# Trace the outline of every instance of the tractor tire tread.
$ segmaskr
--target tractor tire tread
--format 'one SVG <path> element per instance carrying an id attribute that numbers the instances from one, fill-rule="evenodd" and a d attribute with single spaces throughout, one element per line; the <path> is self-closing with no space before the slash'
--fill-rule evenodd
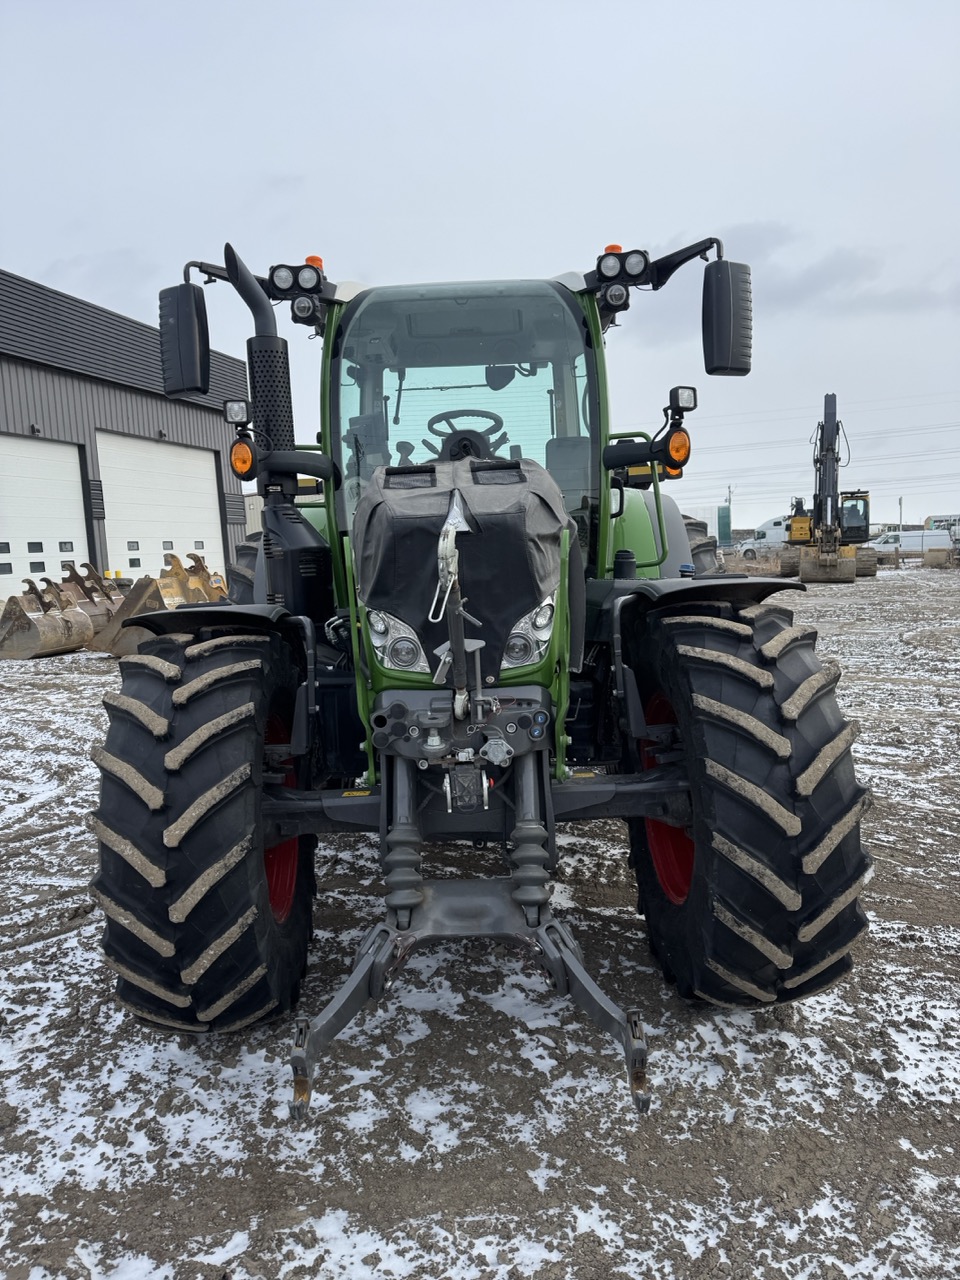
<path id="1" fill-rule="evenodd" d="M 262 532 L 249 533 L 238 545 L 235 551 L 235 559 L 227 565 L 226 572 L 228 597 L 233 603 L 241 605 L 254 603 L 255 572 L 262 541 Z"/>
<path id="2" fill-rule="evenodd" d="M 643 700 L 660 690 L 674 707 L 693 787 L 695 859 L 689 891 L 683 900 L 669 899 L 659 881 L 641 819 L 630 821 L 633 866 L 652 944 L 663 969 L 683 995 L 736 1006 L 763 1005 L 795 999 L 830 985 L 851 967 L 850 951 L 866 925 L 859 898 L 872 873 L 871 862 L 860 843 L 859 826 L 870 796 L 856 780 L 850 752 L 859 727 L 842 716 L 833 694 L 839 675 L 834 666 L 822 666 L 814 652 L 815 629 L 794 625 L 790 610 L 764 604 L 737 609 L 725 606 L 738 628 L 718 626 L 715 605 L 696 618 L 687 607 L 682 616 L 648 618 L 644 628 L 625 636 L 625 653 L 636 674 Z"/>
<path id="3" fill-rule="evenodd" d="M 169 733 L 162 741 L 154 735 L 151 715 L 128 715 L 126 702 L 111 716 L 105 746 L 94 753 L 101 770 L 100 806 L 92 821 L 100 842 L 100 865 L 91 887 L 106 919 L 103 945 L 108 965 L 117 973 L 117 997 L 144 1020 L 188 1031 L 251 1023 L 259 1010 L 290 1009 L 298 997 L 312 925 L 312 839 L 300 839 L 293 904 L 286 919 L 277 922 L 271 909 L 264 865 L 259 809 L 264 737 L 276 698 L 290 712 L 300 674 L 291 652 L 278 635 L 244 635 L 235 633 L 215 635 L 216 645 L 197 654 L 197 635 L 149 640 L 133 662 L 122 663 L 122 697 L 169 723 Z M 190 681 L 181 678 L 189 663 Z"/>

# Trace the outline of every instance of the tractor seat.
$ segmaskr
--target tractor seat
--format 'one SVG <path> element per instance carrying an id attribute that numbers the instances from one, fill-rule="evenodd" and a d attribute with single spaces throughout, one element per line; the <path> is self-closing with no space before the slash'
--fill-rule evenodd
<path id="1" fill-rule="evenodd" d="M 589 436 L 575 437 L 560 437 L 549 440 L 546 445 L 545 456 L 545 467 L 561 490 L 567 511 L 573 515 L 585 508 L 595 489 L 591 472 L 591 442 Z"/>

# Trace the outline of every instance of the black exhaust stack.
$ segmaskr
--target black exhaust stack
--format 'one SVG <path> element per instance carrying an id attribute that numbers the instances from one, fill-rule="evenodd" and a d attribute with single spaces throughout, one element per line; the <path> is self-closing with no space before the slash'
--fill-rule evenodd
<path id="1" fill-rule="evenodd" d="M 251 398 L 254 408 L 254 427 L 258 435 L 258 444 L 265 455 L 269 449 L 284 451 L 295 449 L 295 440 L 287 341 L 277 335 L 276 320 L 271 302 L 256 279 L 230 245 L 224 246 L 224 260 L 229 280 L 252 312 L 255 324 L 255 335 L 247 341 L 247 350 Z"/>

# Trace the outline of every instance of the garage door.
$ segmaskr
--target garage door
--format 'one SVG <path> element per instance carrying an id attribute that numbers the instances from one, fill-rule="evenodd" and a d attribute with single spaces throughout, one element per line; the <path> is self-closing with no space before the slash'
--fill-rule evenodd
<path id="1" fill-rule="evenodd" d="M 62 567 L 72 560 L 78 565 L 89 560 L 78 450 L 75 445 L 0 434 L 0 599 L 22 591 L 21 578 L 46 576 L 59 583 Z"/>
<path id="2" fill-rule="evenodd" d="M 157 575 L 162 571 L 164 552 L 174 552 L 186 563 L 187 554 L 194 551 L 203 557 L 210 571 L 224 572 L 224 564 L 214 452 L 103 432 L 96 433 L 105 511 L 108 569 L 128 576 Z"/>

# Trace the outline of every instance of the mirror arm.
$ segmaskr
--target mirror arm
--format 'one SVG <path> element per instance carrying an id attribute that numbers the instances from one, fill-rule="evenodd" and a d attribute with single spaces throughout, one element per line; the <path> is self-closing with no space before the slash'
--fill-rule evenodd
<path id="1" fill-rule="evenodd" d="M 716 237 L 711 237 L 655 260 L 649 266 L 649 283 L 653 290 L 661 289 L 670 277 L 682 266 L 698 257 L 707 260 L 707 252 L 712 248 L 716 248 L 718 260 L 723 258 L 723 243 Z"/>
<path id="2" fill-rule="evenodd" d="M 190 269 L 195 269 L 206 277 L 203 283 L 211 283 L 218 279 L 228 281 L 229 279 L 225 268 L 214 264 L 194 260 L 185 264 L 183 272 L 184 283 L 190 283 Z"/>
<path id="3" fill-rule="evenodd" d="M 256 276 L 250 271 L 229 244 L 225 248 L 226 267 L 198 260 L 192 260 L 185 264 L 183 272 L 184 282 L 189 284 L 191 270 L 195 269 L 205 277 L 202 283 L 207 284 L 220 280 L 230 283 L 235 287 L 254 315 L 257 333 L 276 336 L 277 330 L 272 308 L 265 290 L 267 283 L 266 279 Z M 263 309 L 263 300 L 266 300 L 267 311 Z"/>

